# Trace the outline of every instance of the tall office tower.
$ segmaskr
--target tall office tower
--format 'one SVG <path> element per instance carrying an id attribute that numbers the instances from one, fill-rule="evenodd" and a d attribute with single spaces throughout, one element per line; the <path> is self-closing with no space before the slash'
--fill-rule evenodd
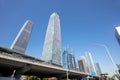
<path id="1" fill-rule="evenodd" d="M 99 75 L 99 77 L 102 72 L 101 71 L 101 67 L 100 69 L 99 63 L 95 63 L 95 67 L 97 75 Z"/>
<path id="2" fill-rule="evenodd" d="M 46 33 L 46 35 L 44 43 L 43 51 L 42 55 L 42 59 L 47 62 L 50 62 L 57 65 L 61 65 L 61 36 L 60 25 L 60 21 L 59 17 L 57 13 L 53 13 L 50 17 L 47 30 Z"/>
<path id="3" fill-rule="evenodd" d="M 76 70 L 76 66 L 75 57 L 72 50 L 70 48 L 66 48 L 68 49 L 65 49 L 62 55 L 63 60 L 62 58 L 63 61 L 62 62 L 64 68 L 72 70 Z"/>
<path id="4" fill-rule="evenodd" d="M 25 53 L 25 51 L 27 47 L 28 42 L 32 31 L 33 25 L 33 23 L 29 20 L 27 20 L 24 24 L 23 26 L 16 37 L 12 44 L 10 48 L 17 51 L 24 53 Z"/>
<path id="5" fill-rule="evenodd" d="M 118 69 L 119 75 L 120 73 L 120 64 L 116 64 Z"/>
<path id="6" fill-rule="evenodd" d="M 120 46 L 120 26 L 119 26 L 115 28 L 115 33 L 117 40 Z"/>
<path id="7" fill-rule="evenodd" d="M 87 59 L 83 56 L 82 55 L 78 61 L 79 71 L 82 72 L 89 73 L 89 70 L 88 65 L 86 60 Z"/>
<path id="8" fill-rule="evenodd" d="M 92 56 L 90 52 L 86 52 L 86 59 L 88 64 L 89 70 L 91 75 L 96 75 L 96 71 L 94 63 Z"/>

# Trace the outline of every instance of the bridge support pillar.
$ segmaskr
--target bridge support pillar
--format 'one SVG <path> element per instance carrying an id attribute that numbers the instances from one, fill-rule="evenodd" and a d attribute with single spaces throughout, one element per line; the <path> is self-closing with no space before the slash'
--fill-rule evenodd
<path id="1" fill-rule="evenodd" d="M 61 77 L 57 77 L 57 80 L 62 80 L 62 78 Z"/>
<path id="2" fill-rule="evenodd" d="M 43 77 L 40 77 L 40 80 L 43 80 Z"/>
<path id="3" fill-rule="evenodd" d="M 23 74 L 31 69 L 31 66 L 27 64 L 25 64 L 23 68 L 20 68 L 20 69 L 16 71 L 15 76 L 16 80 L 19 80 L 22 74 Z"/>

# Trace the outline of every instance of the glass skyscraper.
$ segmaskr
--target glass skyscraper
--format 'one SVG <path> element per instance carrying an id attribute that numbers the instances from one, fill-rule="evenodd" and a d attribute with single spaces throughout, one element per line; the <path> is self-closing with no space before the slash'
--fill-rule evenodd
<path id="1" fill-rule="evenodd" d="M 24 53 L 25 53 L 25 51 L 27 47 L 28 42 L 32 31 L 33 25 L 33 23 L 29 20 L 27 20 L 24 24 L 23 26 L 16 37 L 12 44 L 10 48 L 17 51 Z"/>
<path id="2" fill-rule="evenodd" d="M 57 13 L 53 13 L 50 17 L 47 29 L 46 33 L 45 42 L 44 40 L 44 45 L 43 49 L 42 58 L 44 61 L 54 63 L 54 64 L 61 65 L 61 34 L 60 25 L 60 21 L 59 17 Z"/>
<path id="3" fill-rule="evenodd" d="M 120 26 L 119 26 L 115 28 L 115 34 L 119 44 L 120 46 Z"/>
<path id="4" fill-rule="evenodd" d="M 72 70 L 76 70 L 76 66 L 75 57 L 72 50 L 70 48 L 66 48 L 68 49 L 65 49 L 62 55 L 62 61 L 63 59 L 62 63 L 64 68 Z"/>
<path id="5" fill-rule="evenodd" d="M 92 56 L 90 52 L 86 52 L 86 58 L 88 65 L 90 74 L 92 75 L 96 75 L 96 71 L 94 63 Z"/>

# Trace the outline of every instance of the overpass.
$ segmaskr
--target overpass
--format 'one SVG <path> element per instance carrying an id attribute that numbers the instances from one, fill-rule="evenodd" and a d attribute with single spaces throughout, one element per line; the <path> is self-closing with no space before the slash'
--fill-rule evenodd
<path id="1" fill-rule="evenodd" d="M 54 77 L 52 76 L 59 78 L 66 78 L 67 75 L 66 74 L 67 69 L 63 68 L 62 66 L 58 66 L 54 64 L 48 63 L 44 61 L 34 57 L 27 55 L 23 53 L 21 53 L 17 51 L 7 48 L 0 46 L 0 76 L 5 76 L 7 77 L 12 75 L 13 73 L 13 71 L 15 71 L 15 75 L 13 75 L 17 78 L 18 78 L 22 75 L 34 75 L 42 78 L 47 77 Z M 69 78 L 73 79 L 72 78 L 80 79 L 89 75 L 90 74 L 85 73 L 72 70 L 70 70 L 68 71 L 69 75 Z"/>

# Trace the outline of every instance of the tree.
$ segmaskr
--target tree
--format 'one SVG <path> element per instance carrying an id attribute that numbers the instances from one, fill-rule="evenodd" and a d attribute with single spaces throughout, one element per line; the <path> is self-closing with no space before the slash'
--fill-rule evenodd
<path id="1" fill-rule="evenodd" d="M 39 80 L 39 78 L 35 76 L 26 76 L 26 80 Z"/>

